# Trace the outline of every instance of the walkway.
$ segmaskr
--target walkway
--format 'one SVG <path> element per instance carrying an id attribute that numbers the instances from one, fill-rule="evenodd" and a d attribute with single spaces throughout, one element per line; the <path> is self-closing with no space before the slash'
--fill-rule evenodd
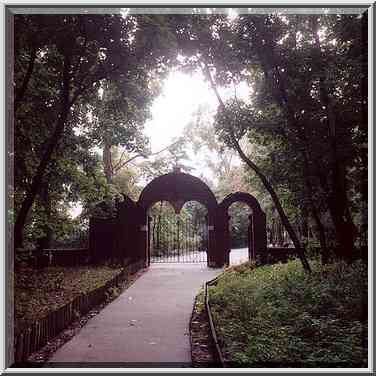
<path id="1" fill-rule="evenodd" d="M 205 281 L 213 278 L 220 273 L 222 269 L 208 269 L 205 264 L 153 264 L 134 284 L 87 323 L 75 337 L 60 348 L 45 367 L 78 367 L 82 366 L 151 367 L 165 366 L 176 367 L 189 367 L 191 363 L 189 329 L 189 322 L 195 296 Z"/>

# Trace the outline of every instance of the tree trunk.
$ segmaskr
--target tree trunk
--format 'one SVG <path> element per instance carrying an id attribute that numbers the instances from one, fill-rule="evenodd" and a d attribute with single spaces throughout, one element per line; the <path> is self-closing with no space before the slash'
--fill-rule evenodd
<path id="1" fill-rule="evenodd" d="M 22 101 L 25 94 L 34 69 L 34 65 L 36 58 L 37 53 L 37 49 L 34 45 L 31 50 L 31 52 L 28 67 L 24 78 L 21 86 L 16 92 L 14 103 L 14 114 L 16 114 L 16 112 L 19 107 L 19 106 Z"/>
<path id="2" fill-rule="evenodd" d="M 328 134 L 330 142 L 332 157 L 332 166 L 331 164 L 332 177 L 331 192 L 329 196 L 329 205 L 332 218 L 335 228 L 337 245 L 336 250 L 337 256 L 344 259 L 351 260 L 354 249 L 356 230 L 352 220 L 349 208 L 349 204 L 346 191 L 346 177 L 345 168 L 340 161 L 338 151 L 336 125 L 336 117 L 333 108 L 333 104 L 329 94 L 325 79 L 325 68 L 318 32 L 318 22 L 316 17 L 312 17 L 311 21 L 317 53 L 322 63 L 317 67 L 320 72 L 320 97 L 322 102 L 325 106 L 327 112 L 328 126 Z"/>
<path id="3" fill-rule="evenodd" d="M 280 217 L 282 223 L 290 237 L 292 241 L 300 259 L 305 270 L 310 272 L 311 271 L 307 258 L 306 260 L 305 251 L 303 247 L 302 247 L 298 238 L 286 214 L 274 189 L 265 176 L 253 162 L 245 155 L 238 142 L 233 135 L 233 141 L 235 148 L 238 152 L 240 157 L 256 174 L 260 179 L 271 197 L 278 213 Z"/>
<path id="4" fill-rule="evenodd" d="M 305 250 L 301 245 L 299 240 L 287 216 L 274 189 L 266 177 L 261 171 L 245 154 L 241 148 L 238 141 L 235 136 L 232 130 L 230 131 L 231 143 L 234 148 L 238 153 L 240 157 L 246 164 L 249 168 L 253 170 L 260 179 L 271 197 L 277 211 L 281 219 L 282 223 L 289 235 L 293 243 L 297 253 L 302 263 L 303 267 L 307 272 L 311 272 L 311 268 L 305 255 Z M 215 84 L 211 76 L 208 66 L 205 63 L 206 74 L 213 89 L 220 105 L 224 111 L 224 112 L 230 124 L 231 120 L 227 114 L 227 110 L 219 94 Z"/>
<path id="5" fill-rule="evenodd" d="M 106 180 L 108 184 L 112 184 L 113 178 L 112 156 L 111 151 L 111 144 L 109 140 L 109 137 L 105 136 L 104 138 L 103 157 L 103 163 Z"/>
<path id="6" fill-rule="evenodd" d="M 18 248 L 22 248 L 23 244 L 23 231 L 27 216 L 31 207 L 33 204 L 36 196 L 39 192 L 41 187 L 46 169 L 50 163 L 53 152 L 55 151 L 59 141 L 64 131 L 65 124 L 69 114 L 71 104 L 69 100 L 69 94 L 70 78 L 69 74 L 70 66 L 70 58 L 65 55 L 64 62 L 61 98 L 61 108 L 55 128 L 54 132 L 43 154 L 40 162 L 31 184 L 30 188 L 27 192 L 16 219 L 14 227 L 14 244 L 15 250 Z"/>
<path id="7" fill-rule="evenodd" d="M 324 64 L 317 68 L 322 71 L 320 82 L 320 96 L 327 109 L 330 146 L 332 150 L 332 163 L 331 170 L 333 177 L 333 181 L 329 191 L 329 201 L 328 205 L 335 229 L 338 246 L 338 256 L 345 258 L 349 258 L 354 247 L 355 236 L 354 229 L 349 209 L 345 186 L 345 180 L 341 179 L 342 173 L 339 163 L 335 133 L 335 117 L 325 84 L 324 77 Z M 290 123 L 297 129 L 300 138 L 302 133 L 301 128 L 297 122 L 294 111 L 289 99 L 284 78 L 280 73 L 278 65 L 274 55 L 273 44 L 269 39 L 269 45 L 265 46 L 261 45 L 259 40 L 253 38 L 253 41 L 258 50 L 258 52 L 266 78 L 270 77 L 268 70 L 269 68 L 274 69 L 276 78 L 274 83 L 279 92 L 275 97 L 280 106 L 286 110 L 286 114 Z M 318 53 L 322 61 L 320 42 L 317 33 L 314 35 Z M 263 32 L 267 35 L 264 25 L 256 21 L 255 25 Z M 314 16 L 311 20 L 315 33 L 317 27 L 317 20 Z"/>
<path id="8" fill-rule="evenodd" d="M 324 227 L 322 223 L 318 212 L 314 205 L 312 206 L 311 207 L 311 213 L 316 225 L 316 230 L 318 234 L 319 238 L 320 246 L 320 252 L 321 256 L 322 264 L 327 264 L 329 261 L 329 250 L 327 246 L 326 236 Z"/>
<path id="9" fill-rule="evenodd" d="M 38 248 L 42 250 L 42 249 L 51 248 L 52 237 L 51 222 L 51 202 L 49 192 L 49 187 L 48 183 L 42 185 L 39 196 L 46 215 L 46 222 L 43 229 L 45 233 L 44 237 L 39 239 L 38 242 Z"/>
<path id="10" fill-rule="evenodd" d="M 313 199 L 313 190 L 310 177 L 311 176 L 310 171 L 308 159 L 306 150 L 302 152 L 304 182 L 309 200 L 309 203 L 312 216 L 315 223 L 317 232 L 319 236 L 320 247 L 320 251 L 322 259 L 322 264 L 327 264 L 329 261 L 329 251 L 327 246 L 327 242 L 326 238 L 325 229 L 322 223 L 319 212 L 317 208 Z M 305 136 L 304 139 L 305 145 L 307 148 L 307 141 Z"/>
<path id="11" fill-rule="evenodd" d="M 332 219 L 334 224 L 336 235 L 336 240 L 337 244 L 336 251 L 337 256 L 344 259 L 351 260 L 354 249 L 356 230 L 352 220 L 349 208 L 349 204 L 346 191 L 346 177 L 345 168 L 340 161 L 338 153 L 338 149 L 336 131 L 336 124 L 335 115 L 333 110 L 331 101 L 328 95 L 324 83 L 321 83 L 322 87 L 322 96 L 323 102 L 327 108 L 328 112 L 329 126 L 329 133 L 332 155 L 332 164 L 331 168 L 332 174 L 330 196 L 329 194 L 328 202 Z"/>
<path id="12" fill-rule="evenodd" d="M 348 261 L 352 261 L 354 254 L 355 241 L 357 232 L 356 228 L 353 222 L 348 209 L 347 205 L 342 202 L 343 201 L 332 196 L 331 201 L 332 208 L 331 211 L 336 233 L 336 241 L 337 245 L 335 250 L 337 257 L 344 259 Z"/>

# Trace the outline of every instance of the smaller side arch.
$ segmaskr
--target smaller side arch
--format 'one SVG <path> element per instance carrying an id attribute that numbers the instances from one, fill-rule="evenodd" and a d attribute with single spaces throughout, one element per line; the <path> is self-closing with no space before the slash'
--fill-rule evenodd
<path id="1" fill-rule="evenodd" d="M 255 212 L 263 212 L 257 199 L 252 195 L 248 193 L 244 192 L 236 192 L 230 194 L 223 199 L 219 206 L 225 210 L 229 210 L 228 209 L 233 203 L 238 202 L 242 202 L 246 204 Z"/>
<path id="2" fill-rule="evenodd" d="M 218 219 L 220 223 L 218 223 L 218 228 L 222 233 L 223 235 L 218 234 L 218 238 L 223 241 L 218 243 L 223 244 L 221 252 L 223 252 L 226 264 L 229 264 L 229 254 L 231 249 L 229 227 L 229 219 L 228 210 L 231 205 L 236 202 L 241 202 L 247 204 L 252 210 L 252 215 L 250 219 L 250 226 L 249 231 L 251 244 L 250 245 L 250 258 L 254 260 L 258 258 L 263 259 L 266 253 L 267 244 L 266 227 L 266 216 L 264 211 L 262 210 L 258 201 L 255 197 L 248 193 L 244 192 L 235 192 L 225 197 L 219 205 Z"/>

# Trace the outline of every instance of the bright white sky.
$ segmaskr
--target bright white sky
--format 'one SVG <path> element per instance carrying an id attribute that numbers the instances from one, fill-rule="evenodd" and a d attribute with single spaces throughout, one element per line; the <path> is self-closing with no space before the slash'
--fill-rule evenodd
<path id="1" fill-rule="evenodd" d="M 202 73 L 196 73 L 190 75 L 177 71 L 172 71 L 163 85 L 162 93 L 154 102 L 152 106 L 152 119 L 145 124 L 145 133 L 149 138 L 152 152 L 156 152 L 164 148 L 172 143 L 173 139 L 183 135 L 184 128 L 189 124 L 200 105 L 208 105 L 209 110 L 215 111 L 218 105 L 218 102 L 213 91 L 204 80 Z M 204 174 L 213 180 L 212 171 L 206 167 L 204 154 L 198 153 L 194 155 L 190 154 L 191 161 L 190 165 L 195 169 L 191 172 L 194 175 Z M 249 94 L 249 87 L 244 83 L 236 86 L 236 94 L 238 98 L 246 98 Z M 234 88 L 220 89 L 219 92 L 224 100 L 229 97 L 234 95 Z M 72 214 L 75 218 L 81 211 L 81 205 L 77 204 L 71 211 Z M 240 163 L 236 159 L 232 159 L 234 163 Z M 213 153 L 210 158 L 217 158 Z"/>
<path id="2" fill-rule="evenodd" d="M 202 73 L 186 74 L 178 71 L 170 72 L 169 76 L 165 81 L 161 95 L 154 102 L 152 108 L 152 119 L 148 121 L 145 127 L 145 133 L 150 139 L 150 144 L 153 152 L 157 152 L 172 143 L 173 139 L 183 135 L 184 128 L 194 119 L 194 114 L 201 105 L 208 106 L 210 111 L 215 111 L 218 105 L 218 101 L 213 91 L 204 80 Z M 189 156 L 192 158 L 192 166 L 202 173 L 205 166 L 203 155 L 198 154 Z M 249 94 L 249 88 L 245 83 L 236 86 L 236 94 L 238 98 L 246 98 Z M 219 90 L 223 100 L 234 95 L 234 88 Z M 210 174 L 209 170 L 204 172 Z"/>
<path id="3" fill-rule="evenodd" d="M 192 119 L 193 113 L 197 110 L 199 105 L 208 104 L 212 109 L 217 105 L 216 99 L 212 94 L 204 80 L 201 74 L 197 73 L 191 76 L 177 71 L 170 74 L 164 85 L 162 93 L 154 102 L 152 108 L 152 120 L 147 123 L 145 128 L 145 132 L 150 139 L 152 151 L 155 152 L 170 144 L 173 138 L 181 136 L 184 128 Z"/>

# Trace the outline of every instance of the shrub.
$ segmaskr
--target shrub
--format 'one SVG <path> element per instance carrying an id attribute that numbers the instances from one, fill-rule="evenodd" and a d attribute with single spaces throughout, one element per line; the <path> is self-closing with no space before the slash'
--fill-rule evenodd
<path id="1" fill-rule="evenodd" d="M 322 267 L 318 261 L 312 264 L 313 271 L 310 276 L 304 272 L 299 261 L 295 260 L 287 263 L 261 267 L 254 269 L 254 265 L 245 265 L 227 269 L 220 277 L 216 286 L 210 289 L 210 300 L 216 327 L 227 359 L 234 366 L 266 366 L 343 367 L 350 366 L 365 367 L 367 363 L 367 266 L 360 261 L 350 265 L 338 263 Z"/>

